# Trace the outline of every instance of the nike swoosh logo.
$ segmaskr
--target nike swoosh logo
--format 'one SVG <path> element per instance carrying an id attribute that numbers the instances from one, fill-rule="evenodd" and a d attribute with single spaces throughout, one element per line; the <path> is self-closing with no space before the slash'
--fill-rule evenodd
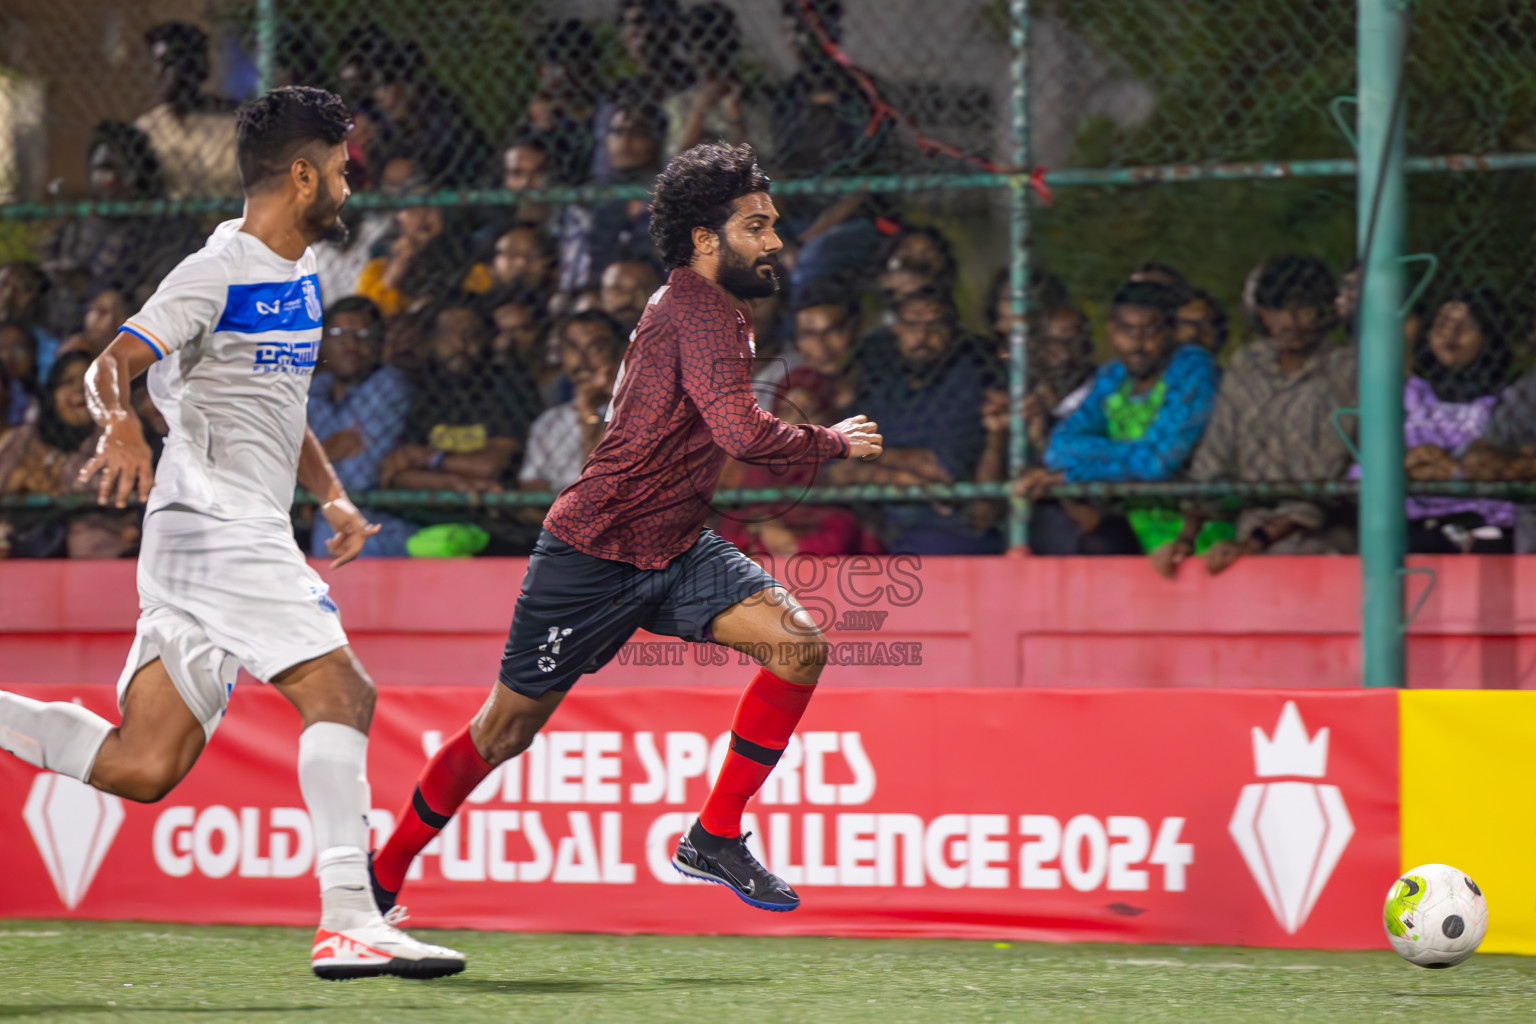
<path id="1" fill-rule="evenodd" d="M 713 861 L 712 865 L 716 871 L 729 880 L 733 885 L 739 889 L 743 888 L 750 893 L 755 890 L 755 880 L 744 882 L 732 873 L 731 871 L 718 861 Z"/>

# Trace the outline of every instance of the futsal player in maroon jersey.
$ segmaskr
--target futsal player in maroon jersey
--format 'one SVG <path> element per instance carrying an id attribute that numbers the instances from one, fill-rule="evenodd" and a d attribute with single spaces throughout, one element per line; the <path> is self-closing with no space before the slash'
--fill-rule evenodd
<path id="1" fill-rule="evenodd" d="M 654 191 L 650 235 L 671 273 L 649 301 L 620 368 L 604 436 L 589 457 L 578 480 L 560 493 L 545 519 L 517 601 L 497 683 L 481 711 L 428 760 L 389 840 L 372 858 L 375 895 L 382 910 L 392 908 L 413 859 L 493 768 L 525 750 L 581 674 L 599 671 L 637 629 L 769 656 L 748 683 L 736 710 L 726 760 L 696 822 L 681 840 L 672 863 L 683 874 L 727 885 L 747 904 L 770 911 L 791 911 L 800 904 L 796 892 L 752 857 L 741 831 L 742 810 L 775 766 L 812 696 L 826 659 L 826 640 L 808 614 L 768 572 L 703 525 L 725 457 L 758 464 L 877 457 L 883 444 L 876 424 L 859 415 L 830 427 L 787 423 L 758 408 L 751 385 L 752 327 L 749 301 L 776 291 L 777 213 L 750 146 L 700 145 L 681 154 L 659 176 Z"/>

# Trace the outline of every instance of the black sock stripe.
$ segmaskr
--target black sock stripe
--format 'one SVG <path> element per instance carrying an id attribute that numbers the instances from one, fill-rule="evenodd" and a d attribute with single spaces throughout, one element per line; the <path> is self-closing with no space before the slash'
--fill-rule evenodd
<path id="1" fill-rule="evenodd" d="M 418 785 L 414 790 L 412 800 L 413 808 L 420 819 L 426 824 L 435 829 L 441 830 L 451 821 L 451 815 L 443 815 L 436 812 L 427 804 Z"/>
<path id="2" fill-rule="evenodd" d="M 731 735 L 730 749 L 742 756 L 757 763 L 771 767 L 777 764 L 783 753 L 783 749 L 773 749 L 752 742 L 741 737 L 733 731 Z"/>

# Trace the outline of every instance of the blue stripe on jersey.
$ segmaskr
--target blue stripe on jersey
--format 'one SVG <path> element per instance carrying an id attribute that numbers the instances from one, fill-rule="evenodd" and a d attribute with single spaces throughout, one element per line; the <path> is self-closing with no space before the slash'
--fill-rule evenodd
<path id="1" fill-rule="evenodd" d="M 250 334 L 271 331 L 303 331 L 321 327 L 323 314 L 317 276 L 312 274 L 293 281 L 235 285 L 228 286 L 225 309 L 214 330 L 218 332 L 230 331 Z"/>

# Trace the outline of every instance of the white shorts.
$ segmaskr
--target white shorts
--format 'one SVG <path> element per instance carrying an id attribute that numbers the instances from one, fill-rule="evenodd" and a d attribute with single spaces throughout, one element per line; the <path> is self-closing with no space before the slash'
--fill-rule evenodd
<path id="1" fill-rule="evenodd" d="M 284 523 L 261 520 L 220 520 L 194 512 L 169 507 L 152 513 L 145 520 L 137 576 L 141 610 L 134 642 L 117 687 L 120 709 L 134 674 L 159 657 L 178 691 L 210 739 L 225 709 L 240 666 L 265 682 L 289 668 L 348 645 L 327 585 L 308 565 Z"/>

